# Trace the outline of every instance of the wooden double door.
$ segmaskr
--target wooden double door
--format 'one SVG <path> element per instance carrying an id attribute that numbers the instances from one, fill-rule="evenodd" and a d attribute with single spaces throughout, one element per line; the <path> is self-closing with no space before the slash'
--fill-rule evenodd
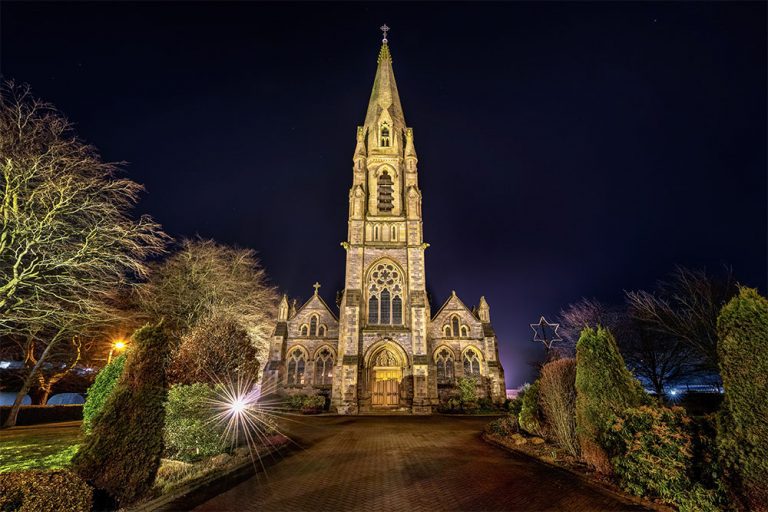
<path id="1" fill-rule="evenodd" d="M 397 407 L 400 403 L 400 381 L 402 377 L 402 370 L 399 368 L 383 368 L 381 369 L 374 369 L 372 387 L 372 406 L 379 407 Z"/>

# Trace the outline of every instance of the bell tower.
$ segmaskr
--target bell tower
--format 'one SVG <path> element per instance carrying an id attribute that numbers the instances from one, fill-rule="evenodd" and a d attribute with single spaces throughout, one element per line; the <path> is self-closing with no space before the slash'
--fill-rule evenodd
<path id="1" fill-rule="evenodd" d="M 393 70 L 391 53 L 387 38 L 389 27 L 385 25 L 380 28 L 384 35 L 377 59 L 377 68 L 364 122 L 356 131 L 356 143 L 353 159 L 353 180 L 349 195 L 348 238 L 342 245 L 346 251 L 345 289 L 340 307 L 338 360 L 334 374 L 334 404 L 341 412 L 356 413 L 370 401 L 365 357 L 369 349 L 377 343 L 396 342 L 410 358 L 404 385 L 410 390 L 408 404 L 414 413 L 430 410 L 427 386 L 427 330 L 430 314 L 425 288 L 424 252 L 428 245 L 423 242 L 421 203 L 422 196 L 418 186 L 418 172 L 413 130 L 406 125 Z"/>

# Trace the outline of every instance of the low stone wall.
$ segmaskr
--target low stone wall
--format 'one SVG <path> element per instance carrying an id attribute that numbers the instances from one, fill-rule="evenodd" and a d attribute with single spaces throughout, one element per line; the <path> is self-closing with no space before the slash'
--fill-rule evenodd
<path id="1" fill-rule="evenodd" d="M 16 424 L 19 425 L 31 425 L 47 423 L 82 420 L 83 412 L 83 405 L 60 405 L 48 406 L 30 405 L 28 406 L 21 406 Z M 4 422 L 11 410 L 11 406 L 0 406 L 0 425 Z"/>

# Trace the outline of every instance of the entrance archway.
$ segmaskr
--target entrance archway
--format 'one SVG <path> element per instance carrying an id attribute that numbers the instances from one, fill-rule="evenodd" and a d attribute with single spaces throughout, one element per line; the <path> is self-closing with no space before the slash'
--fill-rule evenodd
<path id="1" fill-rule="evenodd" d="M 386 343 L 374 350 L 368 360 L 369 373 L 368 377 L 371 395 L 371 406 L 377 408 L 395 408 L 400 406 L 400 390 L 403 379 L 406 362 L 402 349 L 390 343 Z"/>

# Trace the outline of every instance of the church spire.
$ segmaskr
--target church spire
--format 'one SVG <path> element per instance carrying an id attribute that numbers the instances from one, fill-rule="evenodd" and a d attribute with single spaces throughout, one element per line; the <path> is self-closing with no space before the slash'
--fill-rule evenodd
<path id="1" fill-rule="evenodd" d="M 395 147 L 395 137 L 404 132 L 406 125 L 392 66 L 392 59 L 388 43 L 387 34 L 390 28 L 384 25 L 380 28 L 384 35 L 378 57 L 378 64 L 364 125 L 369 136 L 383 137 L 382 132 L 389 135 L 391 144 L 385 147 Z M 373 146 L 384 146 L 381 141 Z M 400 145 L 404 141 L 400 140 Z"/>

